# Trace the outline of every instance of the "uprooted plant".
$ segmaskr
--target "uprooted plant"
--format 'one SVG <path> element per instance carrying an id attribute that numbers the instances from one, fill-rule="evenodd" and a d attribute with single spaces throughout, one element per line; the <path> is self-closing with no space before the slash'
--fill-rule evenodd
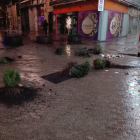
<path id="1" fill-rule="evenodd" d="M 94 58 L 93 64 L 95 69 L 103 69 L 107 67 L 110 67 L 111 63 L 110 61 L 106 59 L 96 58 L 95 60 Z"/>
<path id="2" fill-rule="evenodd" d="M 97 54 L 103 53 L 102 52 L 102 48 L 99 42 L 98 41 L 95 45 L 94 49 L 94 53 Z"/>
<path id="3" fill-rule="evenodd" d="M 14 70 L 6 69 L 4 72 L 3 81 L 5 85 L 5 86 L 10 87 L 17 86 L 19 83 L 21 79 L 18 71 Z"/>
<path id="4" fill-rule="evenodd" d="M 64 47 L 60 47 L 58 48 L 57 48 L 55 52 L 57 55 L 61 55 L 64 54 Z"/>
<path id="5" fill-rule="evenodd" d="M 85 57 L 90 57 L 89 51 L 86 47 L 84 48 L 79 48 L 76 52 L 75 50 L 75 54 L 76 56 Z"/>
<path id="6" fill-rule="evenodd" d="M 1 58 L 0 59 L 0 64 L 6 64 L 10 62 L 6 60 L 7 59 L 3 57 Z"/>
<path id="7" fill-rule="evenodd" d="M 85 61 L 84 63 L 77 65 L 74 66 L 71 70 L 71 76 L 74 77 L 79 78 L 83 77 L 88 74 L 88 73 L 90 69 L 90 65 L 89 61 Z"/>
<path id="8" fill-rule="evenodd" d="M 2 102 L 3 103 L 11 106 L 17 104 L 22 104 L 23 101 L 27 101 L 33 99 L 37 94 L 37 89 L 28 88 L 21 86 L 19 86 L 19 84 L 21 80 L 19 72 L 15 70 L 10 69 L 6 69 L 4 72 L 3 78 L 3 82 L 5 85 L 5 87 L 4 88 L 0 88 L 0 102 Z"/>

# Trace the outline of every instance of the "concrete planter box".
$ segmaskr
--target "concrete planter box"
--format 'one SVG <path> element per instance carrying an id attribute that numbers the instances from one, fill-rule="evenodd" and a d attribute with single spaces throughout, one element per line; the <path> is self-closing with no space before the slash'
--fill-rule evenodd
<path id="1" fill-rule="evenodd" d="M 36 38 L 36 42 L 39 43 L 44 44 L 48 44 L 53 42 L 53 37 L 51 36 L 37 36 Z"/>
<path id="2" fill-rule="evenodd" d="M 20 36 L 8 36 L 4 37 L 4 43 L 5 45 L 14 46 L 21 46 L 23 44 L 22 41 L 22 37 Z"/>
<path id="3" fill-rule="evenodd" d="M 68 43 L 81 43 L 81 38 L 80 38 L 77 36 L 68 36 Z"/>

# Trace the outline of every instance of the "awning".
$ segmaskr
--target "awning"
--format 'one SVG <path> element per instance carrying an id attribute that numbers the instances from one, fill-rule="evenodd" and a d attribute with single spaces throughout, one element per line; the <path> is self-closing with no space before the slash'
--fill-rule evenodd
<path id="1" fill-rule="evenodd" d="M 19 3 L 22 3 L 27 2 L 31 0 L 25 0 L 21 2 Z"/>

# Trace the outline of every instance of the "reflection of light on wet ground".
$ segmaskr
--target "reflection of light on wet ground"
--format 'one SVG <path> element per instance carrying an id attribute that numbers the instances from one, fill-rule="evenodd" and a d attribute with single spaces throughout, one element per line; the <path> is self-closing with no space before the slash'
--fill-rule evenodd
<path id="1" fill-rule="evenodd" d="M 44 84 L 44 80 L 43 82 L 42 78 L 40 78 L 40 76 L 38 74 L 34 73 L 28 73 L 30 72 L 27 73 L 23 72 L 25 73 L 21 72 L 20 75 L 23 81 L 24 80 L 29 81 L 25 84 L 32 83 L 32 87 L 35 83 L 37 86 Z"/>
<path id="2" fill-rule="evenodd" d="M 66 54 L 69 56 L 71 56 L 71 49 L 70 45 L 66 45 Z"/>
<path id="3" fill-rule="evenodd" d="M 137 72 L 132 72 L 130 75 L 130 77 L 126 78 L 126 82 L 128 83 L 127 86 L 127 91 L 126 89 L 127 97 L 125 99 L 125 103 L 128 108 L 130 107 L 128 106 L 135 107 L 133 108 L 140 106 L 140 91 L 139 93 L 140 86 L 138 82 L 138 77 L 139 73 Z M 135 117 L 134 115 L 133 117 Z M 129 115 L 129 112 L 128 113 Z"/>

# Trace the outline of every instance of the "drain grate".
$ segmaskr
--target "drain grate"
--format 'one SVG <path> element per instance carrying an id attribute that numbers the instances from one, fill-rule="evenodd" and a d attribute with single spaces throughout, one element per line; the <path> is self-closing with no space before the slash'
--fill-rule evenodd
<path id="1" fill-rule="evenodd" d="M 42 78 L 51 82 L 55 84 L 57 84 L 63 82 L 72 78 L 70 75 L 63 75 L 59 72 L 55 72 L 57 73 L 53 73 L 45 76 L 42 76 Z"/>

